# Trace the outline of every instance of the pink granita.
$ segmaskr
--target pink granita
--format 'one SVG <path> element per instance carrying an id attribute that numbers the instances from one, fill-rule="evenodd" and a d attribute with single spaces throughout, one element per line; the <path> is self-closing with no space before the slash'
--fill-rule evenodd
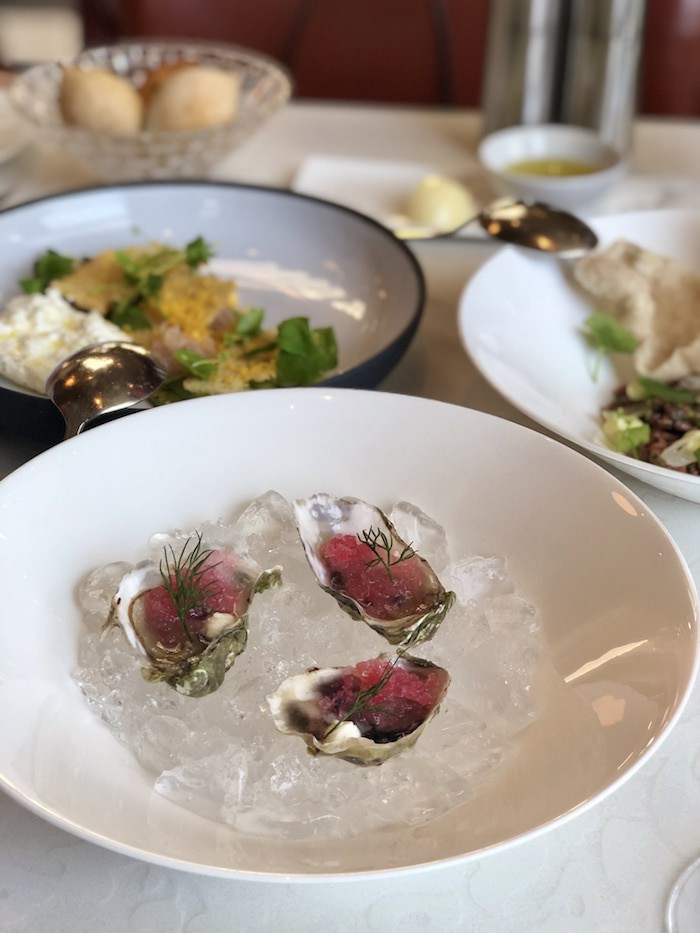
<path id="1" fill-rule="evenodd" d="M 418 728 L 441 699 L 449 679 L 446 671 L 432 664 L 392 659 L 374 658 L 344 669 L 339 673 L 339 677 L 326 686 L 319 703 L 321 709 L 330 720 L 349 720 L 357 726 L 362 735 L 378 743 L 393 742 Z M 385 677 L 385 682 L 377 694 L 364 699 L 357 696 L 379 683 Z"/>
<path id="2" fill-rule="evenodd" d="M 330 585 L 339 592 L 355 601 L 369 616 L 380 620 L 391 621 L 427 612 L 433 605 L 435 594 L 435 583 L 425 564 L 412 551 L 410 556 L 398 562 L 401 552 L 401 547 L 393 547 L 389 558 L 390 566 L 386 566 L 387 552 L 379 551 L 385 562 L 376 562 L 377 555 L 368 544 L 353 535 L 344 534 L 335 536 L 322 543 L 319 549 L 319 557 L 328 569 Z"/>
<path id="3" fill-rule="evenodd" d="M 196 593 L 200 596 L 188 610 L 186 614 L 187 629 L 192 637 L 203 634 L 208 619 L 216 612 L 238 617 L 244 615 L 250 600 L 252 579 L 238 572 L 239 558 L 233 551 L 215 550 L 209 553 L 197 574 Z M 173 600 L 165 586 L 161 585 L 145 591 L 140 597 L 141 605 L 138 634 L 146 650 L 152 655 L 185 650 L 191 652 L 194 647 L 191 643 Z M 170 580 L 172 586 L 178 586 L 172 574 Z M 188 571 L 184 569 L 181 577 L 186 580 Z"/>

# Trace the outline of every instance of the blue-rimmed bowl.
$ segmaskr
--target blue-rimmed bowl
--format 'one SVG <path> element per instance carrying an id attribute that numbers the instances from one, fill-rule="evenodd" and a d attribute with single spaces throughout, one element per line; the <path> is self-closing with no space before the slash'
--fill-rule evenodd
<path id="1" fill-rule="evenodd" d="M 38 200 L 0 212 L 0 306 L 19 292 L 18 280 L 28 276 L 35 260 L 49 248 L 75 256 L 90 256 L 107 249 L 160 240 L 180 247 L 200 235 L 215 246 L 214 272 L 235 280 L 241 306 L 260 306 L 266 311 L 265 324 L 271 326 L 292 316 L 308 316 L 311 326 L 333 326 L 339 349 L 339 365 L 322 384 L 354 388 L 374 388 L 399 361 L 411 341 L 423 311 L 425 288 L 421 269 L 410 250 L 380 224 L 352 210 L 284 190 L 224 183 L 183 181 L 136 183 L 86 189 Z M 1 421 L 13 428 L 24 419 L 59 427 L 48 399 L 0 378 Z"/>

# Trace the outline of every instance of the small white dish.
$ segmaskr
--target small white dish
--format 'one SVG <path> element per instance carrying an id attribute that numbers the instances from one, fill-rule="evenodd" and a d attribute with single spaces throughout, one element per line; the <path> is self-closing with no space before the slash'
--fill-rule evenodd
<path id="1" fill-rule="evenodd" d="M 570 282 L 566 264 L 507 246 L 477 271 L 461 297 L 458 315 L 462 341 L 475 365 L 496 390 L 513 405 L 541 425 L 628 474 L 666 492 L 700 503 L 700 478 L 633 459 L 596 443 L 602 406 L 608 404 L 616 387 L 624 381 L 609 358 L 604 360 L 596 381 L 591 377 L 593 353 L 580 333 L 586 317 L 596 310 Z M 591 222 L 603 247 L 621 237 L 700 270 L 700 210 L 660 210 L 610 216 Z"/>
<path id="2" fill-rule="evenodd" d="M 603 143 L 595 131 L 581 127 L 555 124 L 515 125 L 493 132 L 484 138 L 479 145 L 478 154 L 481 162 L 504 192 L 528 200 L 537 200 L 566 209 L 576 209 L 586 207 L 598 201 L 626 172 L 626 164 L 615 150 Z M 571 162 L 595 167 L 594 171 L 579 174 L 551 176 L 514 170 L 514 166 L 524 163 L 540 162 L 545 160 Z"/>
<path id="3" fill-rule="evenodd" d="M 211 875 L 286 882 L 398 873 L 476 857 L 543 833 L 610 794 L 652 755 L 678 718 L 691 688 L 697 665 L 696 594 L 686 563 L 660 523 L 640 500 L 608 472 L 567 447 L 526 428 L 462 407 L 394 394 L 320 388 L 209 397 L 151 410 L 105 425 L 51 449 L 0 482 L 0 640 L 1 788 L 39 816 L 89 841 L 150 862 Z M 385 507 L 405 497 L 445 526 L 453 555 L 503 556 L 517 593 L 540 608 L 545 646 L 532 687 L 538 714 L 505 750 L 505 758 L 462 804 L 416 829 L 402 820 L 358 835 L 297 841 L 275 834 L 258 837 L 188 811 L 154 793 L 154 779 L 91 711 L 73 679 L 82 622 L 76 600 L 76 585 L 89 569 L 112 561 L 136 559 L 152 533 L 237 515 L 245 504 L 270 488 L 289 498 L 320 492 L 358 496 Z"/>

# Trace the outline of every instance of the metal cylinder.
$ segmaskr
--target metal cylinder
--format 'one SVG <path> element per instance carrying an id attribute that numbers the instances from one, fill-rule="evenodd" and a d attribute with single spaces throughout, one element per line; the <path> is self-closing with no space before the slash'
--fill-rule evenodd
<path id="1" fill-rule="evenodd" d="M 487 133 L 503 127 L 524 123 L 544 123 L 557 121 L 558 114 L 569 0 L 491 0 L 487 36 L 482 98 L 483 132 Z"/>
<path id="2" fill-rule="evenodd" d="M 623 154 L 629 149 L 633 120 L 637 107 L 637 83 L 646 7 L 645 0 L 571 0 L 570 21 L 568 31 L 559 122 L 595 128 L 603 140 Z"/>

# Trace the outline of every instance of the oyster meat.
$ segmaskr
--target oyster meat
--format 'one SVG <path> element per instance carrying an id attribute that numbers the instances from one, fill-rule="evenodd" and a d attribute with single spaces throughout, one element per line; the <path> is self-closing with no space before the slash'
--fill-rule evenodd
<path id="1" fill-rule="evenodd" d="M 225 675 L 248 644 L 247 615 L 253 595 L 281 581 L 281 567 L 262 571 L 256 563 L 228 548 L 205 549 L 200 534 L 186 540 L 178 554 L 172 546 L 166 547 L 159 565 L 150 559 L 135 565 L 121 580 L 113 600 L 106 626 L 117 624 L 144 664 L 142 674 L 146 680 L 164 681 L 184 695 L 198 698 L 213 692 L 222 684 Z"/>
<path id="2" fill-rule="evenodd" d="M 456 594 L 445 590 L 430 565 L 402 540 L 385 514 L 375 506 L 356 498 L 337 498 L 324 493 L 294 501 L 296 523 L 307 559 L 321 587 L 333 596 L 344 610 L 354 618 L 363 620 L 392 644 L 412 645 L 431 638 L 454 602 Z"/>
<path id="3" fill-rule="evenodd" d="M 353 666 L 316 669 L 287 678 L 267 701 L 277 729 L 281 732 L 303 737 L 310 753 L 337 756 L 353 763 L 364 765 L 377 765 L 413 746 L 431 718 L 437 713 L 450 681 L 448 672 L 432 662 L 403 654 L 392 659 L 384 656 L 360 662 Z"/>

